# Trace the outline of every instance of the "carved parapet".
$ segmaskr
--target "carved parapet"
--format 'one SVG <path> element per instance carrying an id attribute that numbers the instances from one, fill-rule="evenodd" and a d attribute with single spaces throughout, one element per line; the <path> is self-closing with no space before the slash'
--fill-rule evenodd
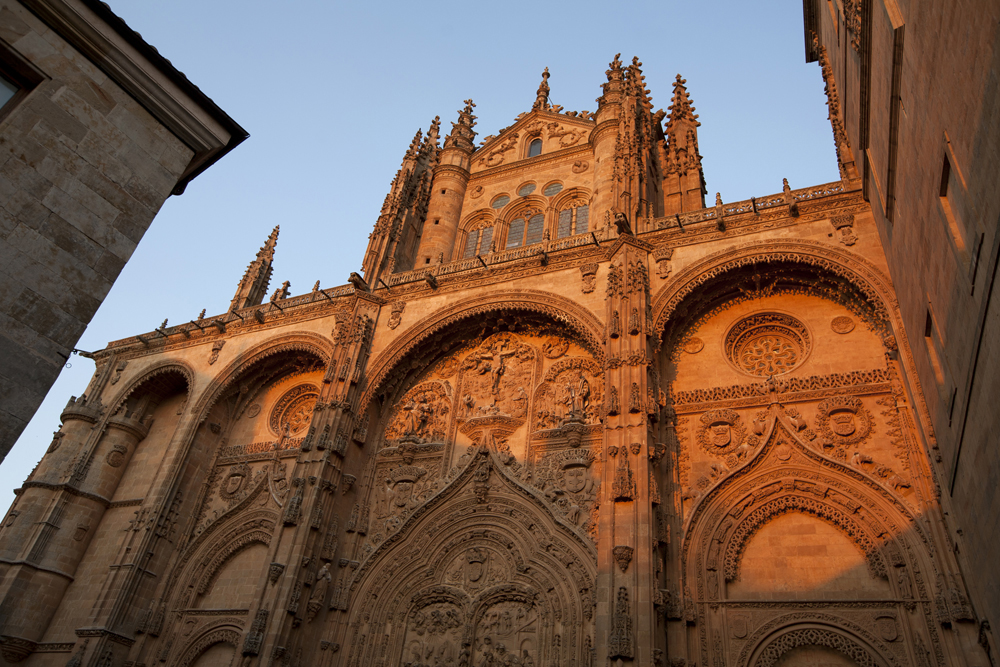
<path id="1" fill-rule="evenodd" d="M 73 419 L 85 421 L 91 423 L 96 423 L 103 412 L 103 406 L 99 398 L 91 402 L 86 395 L 82 395 L 79 399 L 72 395 L 62 413 L 60 418 L 63 423 Z"/>

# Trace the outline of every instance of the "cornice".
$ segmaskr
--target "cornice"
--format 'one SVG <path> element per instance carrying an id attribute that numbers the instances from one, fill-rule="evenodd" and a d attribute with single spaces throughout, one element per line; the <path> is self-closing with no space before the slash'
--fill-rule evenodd
<path id="1" fill-rule="evenodd" d="M 553 152 L 542 154 L 534 157 L 521 159 L 505 165 L 503 164 L 478 171 L 470 171 L 470 184 L 486 180 L 488 182 L 508 178 L 512 173 L 523 170 L 532 169 L 550 162 L 557 162 L 573 156 L 579 153 L 592 154 L 593 150 L 592 144 L 588 142 Z"/>
<path id="2" fill-rule="evenodd" d="M 15 490 L 15 494 L 19 495 L 24 489 L 33 488 L 40 488 L 55 491 L 62 491 L 72 495 L 97 502 L 106 508 L 111 504 L 110 500 L 102 496 L 95 494 L 83 491 L 67 483 L 54 484 L 40 481 L 27 481 L 22 484 L 20 489 Z"/>
<path id="3" fill-rule="evenodd" d="M 49 26 L 52 30 L 90 60 L 190 149 L 195 153 L 175 187 L 173 194 L 182 194 L 187 183 L 247 138 L 249 134 L 154 48 L 147 43 L 105 4 L 97 0 L 22 0 L 22 4 Z"/>

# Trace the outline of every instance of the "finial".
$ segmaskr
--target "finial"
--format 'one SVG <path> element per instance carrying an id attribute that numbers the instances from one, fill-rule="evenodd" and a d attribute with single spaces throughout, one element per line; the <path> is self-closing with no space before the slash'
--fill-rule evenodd
<path id="1" fill-rule="evenodd" d="M 614 57 L 613 61 L 609 64 L 612 69 L 621 69 L 620 53 L 617 53 Z"/>
<path id="2" fill-rule="evenodd" d="M 317 280 L 314 285 L 311 292 L 315 292 L 319 291 L 320 287 L 320 280 Z"/>
<path id="3" fill-rule="evenodd" d="M 168 319 L 166 317 L 158 328 L 160 329 L 164 329 L 166 328 L 168 323 Z"/>
<path id="4" fill-rule="evenodd" d="M 206 309 L 203 308 L 200 312 L 197 319 L 200 320 L 204 319 L 206 313 Z"/>
<path id="5" fill-rule="evenodd" d="M 787 193 L 790 192 L 790 188 L 789 183 L 787 178 L 783 178 L 783 192 Z"/>
<path id="6" fill-rule="evenodd" d="M 722 206 L 723 202 L 721 197 L 721 193 L 717 192 L 716 195 L 716 206 Z"/>
<path id="7" fill-rule="evenodd" d="M 550 76 L 547 66 L 542 73 L 542 81 L 539 86 L 536 93 L 536 99 L 531 110 L 547 109 L 549 108 L 548 99 L 548 95 L 550 88 L 547 82 Z"/>

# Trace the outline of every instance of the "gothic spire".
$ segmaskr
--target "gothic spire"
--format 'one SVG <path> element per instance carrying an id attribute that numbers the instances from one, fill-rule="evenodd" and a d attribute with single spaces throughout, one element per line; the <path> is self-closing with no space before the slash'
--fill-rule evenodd
<path id="1" fill-rule="evenodd" d="M 276 225 L 264 245 L 259 250 L 255 259 L 249 265 L 242 279 L 238 285 L 238 290 L 230 305 L 230 311 L 237 310 L 245 307 L 262 303 L 268 287 L 272 273 L 272 266 L 280 225 Z"/>
<path id="2" fill-rule="evenodd" d="M 548 101 L 548 96 L 550 89 L 548 82 L 550 75 L 547 66 L 542 73 L 542 80 L 536 92 L 536 99 L 532 107 L 532 110 L 547 110 L 551 107 Z"/>
<path id="3" fill-rule="evenodd" d="M 475 149 L 474 141 L 477 133 L 473 129 L 476 124 L 476 116 L 472 113 L 475 106 L 474 102 L 470 99 L 465 100 L 465 108 L 459 111 L 458 123 L 452 123 L 452 129 L 449 135 L 445 140 L 444 147 L 447 148 L 452 146 L 465 149 L 471 152 Z"/>
<path id="4" fill-rule="evenodd" d="M 670 113 L 667 128 L 668 134 L 673 124 L 683 120 L 691 121 L 695 126 L 700 126 L 698 120 L 698 115 L 694 113 L 695 109 L 692 104 L 685 85 L 686 81 L 678 73 L 674 85 L 673 94 L 670 106 Z"/>

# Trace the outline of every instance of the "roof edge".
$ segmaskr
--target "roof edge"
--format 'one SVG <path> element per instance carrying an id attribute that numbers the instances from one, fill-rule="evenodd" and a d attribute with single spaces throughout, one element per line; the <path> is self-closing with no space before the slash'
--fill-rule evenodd
<path id="1" fill-rule="evenodd" d="M 195 153 L 171 194 L 182 194 L 188 183 L 250 136 L 243 128 L 106 5 L 98 0 L 21 0 L 23 5 L 86 57 Z"/>

